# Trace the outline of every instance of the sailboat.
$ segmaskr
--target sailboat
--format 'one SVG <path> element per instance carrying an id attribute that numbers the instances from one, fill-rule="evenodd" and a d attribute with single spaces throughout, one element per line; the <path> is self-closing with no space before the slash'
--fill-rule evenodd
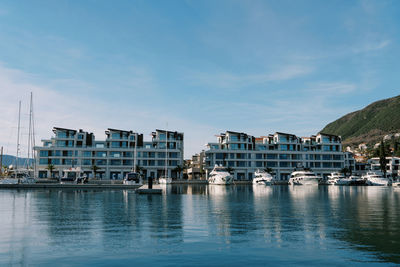
<path id="1" fill-rule="evenodd" d="M 138 135 L 139 134 L 135 133 L 135 139 L 134 154 L 133 167 L 132 172 L 127 173 L 124 178 L 123 183 L 125 185 L 142 185 L 143 183 L 142 179 L 141 174 L 137 172 L 136 167 L 137 153 L 137 149 Z"/>
<path id="2" fill-rule="evenodd" d="M 31 91 L 30 102 L 29 128 L 28 141 L 28 157 L 26 165 L 27 169 L 22 169 L 18 166 L 20 146 L 20 131 L 21 109 L 21 101 L 19 101 L 18 116 L 17 144 L 15 165 L 14 169 L 11 174 L 10 178 L 1 179 L 0 184 L 30 184 L 35 183 L 34 175 L 35 171 L 35 167 L 31 176 L 29 168 L 29 164 L 33 158 L 34 166 L 36 166 L 34 153 L 33 152 L 33 148 L 35 145 L 34 131 L 33 110 L 33 97 Z M 32 159 L 31 156 L 31 151 L 32 153 Z"/>
<path id="3" fill-rule="evenodd" d="M 172 178 L 170 177 L 168 177 L 168 132 L 166 129 L 166 140 L 165 147 L 166 145 L 165 158 L 165 167 L 164 176 L 159 178 L 159 184 L 171 184 L 172 182 Z"/>

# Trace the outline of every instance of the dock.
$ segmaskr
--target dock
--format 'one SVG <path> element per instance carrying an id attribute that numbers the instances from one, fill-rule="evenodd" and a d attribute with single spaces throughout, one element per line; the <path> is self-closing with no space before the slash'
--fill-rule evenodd
<path id="1" fill-rule="evenodd" d="M 127 190 L 125 189 L 134 190 L 139 188 L 139 186 L 138 185 L 134 185 L 112 184 L 70 184 L 48 183 L 36 183 L 34 184 L 0 184 L 0 189 L 75 189 L 92 190 L 96 189 L 121 190 Z"/>
<path id="2" fill-rule="evenodd" d="M 151 189 L 149 189 L 147 183 L 136 190 L 137 193 L 140 194 L 162 194 L 162 190 L 163 191 L 160 185 L 156 184 L 153 184 L 153 188 Z"/>

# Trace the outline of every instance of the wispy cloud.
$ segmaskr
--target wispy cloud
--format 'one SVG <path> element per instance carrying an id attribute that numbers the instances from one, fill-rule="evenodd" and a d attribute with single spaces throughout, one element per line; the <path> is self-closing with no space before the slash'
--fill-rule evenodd
<path id="1" fill-rule="evenodd" d="M 374 51 L 381 50 L 387 47 L 392 42 L 389 40 L 380 40 L 382 41 L 374 42 L 370 42 L 370 41 L 352 48 L 354 49 L 351 50 L 355 53 L 362 53 Z"/>
<path id="2" fill-rule="evenodd" d="M 313 84 L 307 89 L 304 91 L 326 95 L 330 95 L 335 94 L 335 95 L 342 94 L 347 94 L 355 91 L 357 88 L 356 84 L 347 82 L 319 82 L 321 83 L 317 83 Z"/>
<path id="3" fill-rule="evenodd" d="M 268 73 L 254 74 L 236 74 L 228 72 L 210 73 L 193 73 L 188 75 L 194 84 L 201 84 L 218 88 L 233 89 L 245 87 L 254 85 L 265 84 L 271 82 L 281 81 L 285 81 L 293 79 L 307 75 L 313 72 L 314 68 L 310 66 L 300 65 L 288 65 L 277 69 Z"/>

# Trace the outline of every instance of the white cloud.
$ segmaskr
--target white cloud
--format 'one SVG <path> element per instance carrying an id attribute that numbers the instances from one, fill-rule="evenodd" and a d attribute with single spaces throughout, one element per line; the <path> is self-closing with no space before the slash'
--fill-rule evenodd
<path id="1" fill-rule="evenodd" d="M 287 65 L 269 73 L 253 74 L 247 74 L 243 75 L 226 72 L 212 73 L 192 73 L 188 75 L 193 83 L 197 85 L 200 84 L 218 88 L 233 89 L 245 87 L 253 85 L 265 84 L 269 82 L 284 81 L 294 79 L 303 76 L 307 75 L 313 72 L 313 68 L 309 66 L 297 65 Z"/>
<path id="2" fill-rule="evenodd" d="M 392 42 L 389 40 L 380 40 L 382 41 L 374 42 L 369 42 L 365 43 L 353 48 L 353 52 L 356 53 L 362 53 L 374 51 L 381 50 L 387 47 Z"/>
<path id="3" fill-rule="evenodd" d="M 150 133 L 156 129 L 165 128 L 168 121 L 168 130 L 175 130 L 185 132 L 185 157 L 189 157 L 193 154 L 204 149 L 204 145 L 216 130 L 211 126 L 181 118 L 176 114 L 170 113 L 167 108 L 154 106 L 145 109 L 136 101 L 131 101 L 132 105 L 127 105 L 91 97 L 90 94 L 79 94 L 77 89 L 72 94 L 69 90 L 57 91 L 51 86 L 70 84 L 77 86 L 82 86 L 82 90 L 91 85 L 85 82 L 70 80 L 60 80 L 46 81 L 47 86 L 40 82 L 40 77 L 14 69 L 7 68 L 0 64 L 0 123 L 2 127 L 0 134 L 0 145 L 5 147 L 4 153 L 15 155 L 16 151 L 16 140 L 18 109 L 18 101 L 22 99 L 21 140 L 21 155 L 26 157 L 26 147 L 28 127 L 28 110 L 30 91 L 34 96 L 34 108 L 36 127 L 36 144 L 40 144 L 40 139 L 50 138 L 52 134 L 51 130 L 54 126 L 75 129 L 81 129 L 95 133 L 96 139 L 101 140 L 105 138 L 104 131 L 108 128 L 124 129 L 137 131 L 144 134 L 146 140 L 150 140 Z M 146 90 L 145 86 L 152 84 L 148 77 L 142 80 L 134 77 L 133 82 L 143 90 Z"/>

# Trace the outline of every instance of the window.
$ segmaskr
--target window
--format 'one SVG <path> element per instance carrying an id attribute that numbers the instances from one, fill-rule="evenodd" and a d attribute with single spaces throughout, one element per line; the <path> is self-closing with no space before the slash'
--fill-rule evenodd
<path id="1" fill-rule="evenodd" d="M 111 142 L 111 147 L 114 148 L 119 148 L 120 146 L 120 142 Z"/>
<path id="2" fill-rule="evenodd" d="M 112 133 L 111 136 L 112 139 L 120 139 L 120 133 Z"/>
<path id="3" fill-rule="evenodd" d="M 121 165 L 121 160 L 117 160 L 113 159 L 110 161 L 110 165 L 114 165 L 113 166 L 117 165 Z"/>
<path id="4" fill-rule="evenodd" d="M 256 155 L 256 159 L 262 159 L 263 158 L 263 154 L 257 153 Z"/>
<path id="5" fill-rule="evenodd" d="M 90 151 L 83 151 L 83 157 L 91 157 L 92 152 Z"/>
<path id="6" fill-rule="evenodd" d="M 40 158 L 39 160 L 39 164 L 42 165 L 47 165 L 48 163 L 48 159 L 46 158 Z"/>
<path id="7" fill-rule="evenodd" d="M 112 151 L 111 153 L 110 151 L 110 156 L 116 158 L 122 157 L 121 156 L 120 152 Z"/>
<path id="8" fill-rule="evenodd" d="M 267 154 L 267 159 L 277 159 L 277 154 Z"/>
<path id="9" fill-rule="evenodd" d="M 290 155 L 288 154 L 280 154 L 279 157 L 279 159 L 289 159 Z"/>
<path id="10" fill-rule="evenodd" d="M 106 157 L 107 153 L 104 151 L 97 151 L 96 153 L 96 157 Z"/>
<path id="11" fill-rule="evenodd" d="M 287 151 L 288 150 L 287 147 L 289 146 L 285 145 L 280 145 L 280 150 L 283 151 Z"/>
<path id="12" fill-rule="evenodd" d="M 288 142 L 287 137 L 285 136 L 279 136 L 279 142 Z"/>
<path id="13" fill-rule="evenodd" d="M 263 167 L 263 162 L 256 162 L 256 167 Z"/>
<path id="14" fill-rule="evenodd" d="M 239 148 L 238 144 L 231 144 L 230 143 L 229 148 L 233 150 L 238 150 Z"/>
<path id="15" fill-rule="evenodd" d="M 87 159 L 83 159 L 82 161 L 82 165 L 87 165 L 85 166 L 90 165 L 91 165 L 91 160 Z"/>
<path id="16" fill-rule="evenodd" d="M 104 144 L 102 143 L 97 143 L 96 146 L 96 148 L 104 148 Z"/>
<path id="17" fill-rule="evenodd" d="M 67 137 L 66 132 L 60 132 L 62 131 L 58 132 L 57 133 L 56 137 L 59 138 L 66 138 Z"/>
<path id="18" fill-rule="evenodd" d="M 224 159 L 224 154 L 222 153 L 216 153 L 216 159 Z"/>
<path id="19" fill-rule="evenodd" d="M 46 150 L 41 150 L 40 153 L 40 157 L 48 157 L 48 151 Z"/>
<path id="20" fill-rule="evenodd" d="M 55 150 L 54 152 L 54 156 L 61 156 L 61 151 L 59 150 Z"/>

